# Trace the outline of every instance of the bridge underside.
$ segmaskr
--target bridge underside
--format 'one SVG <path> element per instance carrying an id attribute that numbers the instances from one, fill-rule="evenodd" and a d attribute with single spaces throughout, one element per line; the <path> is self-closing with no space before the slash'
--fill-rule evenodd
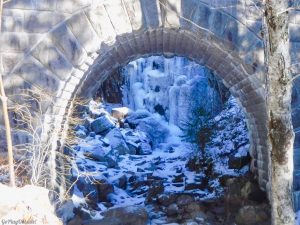
<path id="1" fill-rule="evenodd" d="M 261 38 L 253 31 L 255 27 L 247 27 L 228 12 L 212 7 L 204 2 L 196 0 L 169 0 L 161 1 L 129 0 L 117 0 L 90 4 L 68 14 L 63 19 L 54 24 L 40 21 L 40 27 L 35 27 L 31 25 L 28 32 L 34 33 L 36 28 L 42 30 L 43 26 L 48 26 L 43 35 L 39 37 L 37 42 L 24 47 L 20 36 L 6 32 L 2 39 L 7 42 L 9 48 L 17 42 L 22 54 L 14 65 L 3 65 L 7 70 L 4 77 L 5 87 L 11 100 L 19 102 L 23 101 L 18 94 L 23 89 L 40 88 L 49 94 L 53 100 L 53 104 L 43 106 L 46 124 L 54 124 L 56 130 L 61 130 L 61 134 L 52 134 L 63 143 L 63 135 L 68 123 L 67 119 L 72 107 L 72 100 L 76 97 L 92 98 L 103 81 L 121 66 L 134 59 L 150 55 L 185 56 L 209 68 L 215 72 L 238 100 L 245 112 L 251 141 L 251 153 L 254 167 L 257 171 L 261 188 L 266 188 L 268 180 L 268 164 L 266 114 L 263 79 L 263 51 Z M 4 12 L 13 14 L 20 10 L 20 1 L 7 5 Z M 3 54 L 2 63 L 10 56 Z M 36 106 L 32 105 L 32 110 L 36 110 Z M 52 149 L 56 149 L 55 140 Z M 29 7 L 36 7 L 32 11 L 37 10 L 37 5 Z M 17 137 L 21 143 L 22 137 Z M 53 180 L 56 173 L 53 171 Z M 55 157 L 54 151 L 51 157 Z M 51 166 L 55 171 L 55 165 Z"/>

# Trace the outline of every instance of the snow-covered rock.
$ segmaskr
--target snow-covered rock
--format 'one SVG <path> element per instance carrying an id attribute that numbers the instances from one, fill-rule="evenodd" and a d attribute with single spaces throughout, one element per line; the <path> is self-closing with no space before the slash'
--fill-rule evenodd
<path id="1" fill-rule="evenodd" d="M 152 148 L 150 144 L 146 142 L 141 142 L 138 148 L 137 154 L 138 153 L 140 155 L 148 155 L 152 154 Z"/>
<path id="2" fill-rule="evenodd" d="M 119 107 L 117 108 L 113 108 L 112 111 L 112 117 L 113 117 L 120 120 L 125 118 L 130 112 L 131 110 L 129 108 L 125 107 Z"/>
<path id="3" fill-rule="evenodd" d="M 128 206 L 126 207 L 121 207 L 113 208 L 103 213 L 104 218 L 116 218 L 121 220 L 123 225 L 146 225 L 148 221 L 148 214 L 145 208 L 140 206 Z"/>
<path id="4" fill-rule="evenodd" d="M 136 128 L 136 127 L 142 119 L 144 119 L 151 116 L 150 112 L 146 110 L 137 110 L 139 111 L 132 112 L 126 117 L 125 122 L 129 124 L 132 129 Z"/>
<path id="5" fill-rule="evenodd" d="M 128 147 L 124 138 L 122 134 L 118 128 L 115 128 L 110 131 L 109 132 L 109 133 L 104 137 L 108 139 L 110 144 L 113 151 L 117 152 L 117 154 L 122 155 L 129 153 L 132 153 Z"/>
<path id="6" fill-rule="evenodd" d="M 152 143 L 152 147 L 154 148 L 158 147 L 158 145 L 166 140 L 169 135 L 169 129 L 160 122 L 154 118 L 153 117 L 149 117 L 140 120 L 136 129 L 145 133 L 151 142 Z"/>
<path id="7" fill-rule="evenodd" d="M 56 213 L 62 220 L 62 221 L 66 222 L 75 217 L 74 211 L 75 207 L 73 202 L 72 200 L 68 200 L 64 202 L 59 206 L 59 207 L 56 212 Z"/>
<path id="8" fill-rule="evenodd" d="M 107 116 L 102 116 L 92 121 L 91 126 L 91 130 L 97 134 L 102 134 L 107 131 L 114 128 L 115 126 L 114 122 Z"/>
<path id="9" fill-rule="evenodd" d="M 41 187 L 31 185 L 27 185 L 21 188 L 14 187 L 10 187 L 0 184 L 0 219 L 2 222 L 2 224 L 20 224 L 22 220 L 27 224 L 37 224 L 62 225 L 62 221 L 56 216 L 54 212 L 54 208 L 51 204 L 48 196 L 50 191 Z"/>

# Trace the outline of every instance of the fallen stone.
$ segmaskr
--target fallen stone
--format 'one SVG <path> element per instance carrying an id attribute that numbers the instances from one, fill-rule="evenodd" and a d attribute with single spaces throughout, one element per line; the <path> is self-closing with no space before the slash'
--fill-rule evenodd
<path id="1" fill-rule="evenodd" d="M 83 139 L 87 137 L 87 135 L 85 131 L 83 130 L 79 130 L 75 132 L 75 135 L 79 138 Z"/>
<path id="2" fill-rule="evenodd" d="M 126 141 L 126 143 L 129 149 L 129 154 L 137 154 L 138 153 L 139 145 L 131 141 Z"/>
<path id="3" fill-rule="evenodd" d="M 136 127 L 142 119 L 146 118 L 151 116 L 151 115 L 148 111 L 144 110 L 137 110 L 139 111 L 128 113 L 130 114 L 126 117 L 125 122 L 129 124 L 130 128 L 135 129 Z"/>
<path id="4" fill-rule="evenodd" d="M 116 179 L 112 181 L 113 184 L 118 187 L 125 190 L 127 187 L 128 180 L 126 175 L 125 174 L 121 176 L 116 178 Z"/>
<path id="5" fill-rule="evenodd" d="M 120 120 L 124 119 L 130 112 L 130 109 L 126 107 L 120 107 L 118 108 L 113 108 L 111 112 L 112 112 L 112 116 L 117 119 Z"/>
<path id="6" fill-rule="evenodd" d="M 122 221 L 122 225 L 146 225 L 148 221 L 148 214 L 144 207 L 138 206 L 128 206 L 126 207 L 121 207 L 109 209 L 109 210 L 104 212 L 103 215 L 106 219 L 109 218 L 113 218 L 118 219 Z"/>
<path id="7" fill-rule="evenodd" d="M 63 202 L 56 211 L 57 216 L 62 219 L 63 222 L 65 223 L 73 218 L 74 218 L 75 214 L 74 213 L 74 209 L 75 207 L 72 201 L 73 200 L 68 200 L 64 202 Z"/>
<path id="8" fill-rule="evenodd" d="M 169 135 L 169 129 L 163 125 L 158 121 L 154 118 L 150 117 L 146 118 L 145 118 L 140 121 L 136 129 L 145 133 L 149 139 L 152 143 L 153 146 L 151 147 L 155 148 L 158 147 L 159 144 L 165 142 L 166 139 Z"/>
<path id="9" fill-rule="evenodd" d="M 105 219 L 97 220 L 92 220 L 84 221 L 79 225 L 123 225 L 123 223 L 121 219 L 117 218 L 103 218 Z"/>
<path id="10" fill-rule="evenodd" d="M 137 154 L 140 155 L 151 155 L 152 153 L 153 152 L 150 144 L 146 142 L 142 142 L 142 144 L 141 142 L 138 148 Z"/>
<path id="11" fill-rule="evenodd" d="M 166 208 L 166 215 L 169 216 L 174 216 L 178 215 L 179 209 L 177 205 L 177 204 L 174 203 L 170 205 Z"/>
<path id="12" fill-rule="evenodd" d="M 262 204 L 262 205 L 253 206 L 249 205 L 248 206 L 244 206 L 241 208 L 240 209 L 236 217 L 235 221 L 237 225 L 251 225 L 264 224 L 262 223 L 268 224 L 270 217 L 269 208 L 266 204 Z"/>
<path id="13" fill-rule="evenodd" d="M 156 181 L 152 181 L 147 194 L 147 201 L 150 202 L 157 198 L 160 193 L 161 195 L 164 191 L 164 184 L 162 180 L 154 180 Z"/>
<path id="14" fill-rule="evenodd" d="M 99 202 L 98 191 L 97 186 L 90 180 L 93 180 L 93 178 L 83 177 L 79 177 L 76 183 L 78 190 L 81 191 L 87 202 L 89 204 L 94 208 L 97 208 L 97 203 Z"/>
<path id="15" fill-rule="evenodd" d="M 104 201 L 108 201 L 108 195 L 114 192 L 114 186 L 105 179 L 95 180 L 95 184 L 97 188 L 98 197 L 99 201 L 106 202 Z"/>
<path id="16" fill-rule="evenodd" d="M 177 202 L 177 205 L 180 206 L 187 205 L 193 202 L 194 200 L 192 196 L 184 194 L 180 195 L 179 195 L 176 202 Z"/>
<path id="17" fill-rule="evenodd" d="M 246 156 L 239 156 L 241 157 L 231 156 L 229 158 L 228 165 L 229 169 L 240 169 L 245 166 L 249 164 L 250 164 L 251 158 L 249 154 Z"/>
<path id="18" fill-rule="evenodd" d="M 114 122 L 109 119 L 108 116 L 104 115 L 106 116 L 102 116 L 94 120 L 91 124 L 91 130 L 97 134 L 102 134 L 114 128 L 115 126 Z"/>
<path id="19" fill-rule="evenodd" d="M 176 197 L 177 196 L 173 195 L 162 194 L 158 196 L 157 200 L 159 204 L 166 207 L 167 206 L 171 205 L 171 204 L 176 202 Z"/>
<path id="20" fill-rule="evenodd" d="M 130 151 L 124 139 L 122 134 L 119 129 L 116 128 L 109 131 L 109 133 L 104 137 L 108 139 L 111 146 L 112 150 L 120 155 L 128 154 Z"/>
<path id="21" fill-rule="evenodd" d="M 24 221 L 29 224 L 34 224 L 63 225 L 62 221 L 55 215 L 54 209 L 49 199 L 49 191 L 45 188 L 40 187 L 31 185 L 27 185 L 21 188 L 15 187 L 9 187 L 0 183 L 0 219 L 3 225 L 5 221 L 12 221 L 11 224 L 20 224 L 20 221 Z"/>

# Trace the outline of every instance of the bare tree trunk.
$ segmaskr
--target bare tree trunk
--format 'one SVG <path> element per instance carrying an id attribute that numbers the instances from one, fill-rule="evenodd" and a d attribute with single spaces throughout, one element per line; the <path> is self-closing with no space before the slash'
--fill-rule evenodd
<path id="1" fill-rule="evenodd" d="M 6 136 L 7 145 L 8 155 L 9 166 L 10 180 L 10 184 L 11 186 L 15 186 L 15 178 L 14 167 L 13 154 L 12 145 L 11 130 L 8 113 L 8 109 L 7 102 L 8 100 L 5 94 L 5 92 L 2 78 L 2 74 L 0 72 L 0 97 L 2 104 L 2 108 L 5 126 Z M 2 11 L 3 5 L 3 0 L 0 0 L 0 34 L 1 32 Z"/>
<path id="2" fill-rule="evenodd" d="M 270 180 L 270 198 L 272 209 L 272 225 L 294 225 L 294 220 L 295 214 L 293 209 L 292 194 L 293 168 L 293 151 L 294 135 L 291 117 L 291 96 L 292 88 L 290 84 L 291 75 L 288 69 L 290 65 L 289 44 L 288 21 L 288 11 L 283 11 L 288 8 L 288 0 L 265 0 L 266 5 L 264 22 L 265 28 L 265 55 L 266 77 L 266 87 L 268 118 L 268 134 L 271 160 L 269 166 L 270 172 L 269 176 Z"/>

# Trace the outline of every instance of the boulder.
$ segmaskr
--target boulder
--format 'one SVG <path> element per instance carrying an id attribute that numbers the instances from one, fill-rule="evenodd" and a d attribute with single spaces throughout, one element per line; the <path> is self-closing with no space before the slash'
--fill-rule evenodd
<path id="1" fill-rule="evenodd" d="M 112 181 L 113 184 L 118 187 L 125 190 L 127 187 L 128 180 L 126 175 L 124 174 L 120 176 L 116 178 L 116 179 Z"/>
<path id="2" fill-rule="evenodd" d="M 114 168 L 118 167 L 118 160 L 116 156 L 112 155 L 106 155 L 105 157 L 105 161 L 108 168 Z"/>
<path id="3" fill-rule="evenodd" d="M 75 132 L 75 135 L 79 138 L 83 139 L 87 137 L 87 135 L 85 131 L 83 130 L 79 130 Z"/>
<path id="4" fill-rule="evenodd" d="M 142 119 L 146 118 L 151 116 L 150 112 L 149 112 L 146 110 L 137 110 L 139 111 L 128 113 L 130 114 L 126 117 L 125 122 L 129 124 L 130 128 L 135 129 L 136 127 Z"/>
<path id="5" fill-rule="evenodd" d="M 90 149 L 89 150 L 89 151 L 84 152 L 84 156 L 88 158 L 93 160 L 102 162 L 105 161 L 105 157 L 106 155 L 104 151 L 101 147 L 102 146 L 96 146 Z"/>
<path id="6" fill-rule="evenodd" d="M 82 131 L 87 132 L 87 128 L 83 125 L 77 125 L 75 126 L 74 127 L 74 131 L 84 130 Z"/>
<path id="7" fill-rule="evenodd" d="M 174 216 L 178 215 L 179 211 L 179 209 L 177 205 L 177 204 L 174 203 L 170 205 L 166 208 L 166 215 L 169 216 Z"/>
<path id="8" fill-rule="evenodd" d="M 82 220 L 77 214 L 76 217 L 75 217 L 68 222 L 67 221 L 67 225 L 82 225 Z"/>
<path id="9" fill-rule="evenodd" d="M 140 121 L 137 127 L 137 130 L 142 131 L 145 133 L 152 143 L 154 145 L 151 147 L 155 148 L 158 147 L 159 144 L 165 142 L 166 139 L 169 135 L 169 129 L 166 127 L 164 125 L 154 118 L 150 117 L 148 117 L 141 120 Z"/>
<path id="10" fill-rule="evenodd" d="M 269 224 L 270 222 L 270 217 L 269 206 L 265 204 L 261 204 L 263 205 L 255 205 L 257 206 L 250 205 L 242 206 L 239 211 L 236 217 L 235 221 L 237 225 L 246 225 Z"/>
<path id="11" fill-rule="evenodd" d="M 265 192 L 260 189 L 258 184 L 250 181 L 249 181 L 242 187 L 241 192 L 241 196 L 251 201 L 257 202 L 258 203 L 262 203 L 267 201 L 267 197 L 266 192 Z"/>
<path id="12" fill-rule="evenodd" d="M 118 161 L 117 157 L 112 154 L 106 154 L 102 151 L 96 151 L 92 152 L 88 152 L 84 153 L 84 157 L 85 156 L 95 161 L 101 162 L 106 166 L 109 168 L 114 168 L 118 166 Z"/>
<path id="13" fill-rule="evenodd" d="M 99 202 L 98 191 L 97 186 L 92 182 L 93 178 L 83 177 L 79 177 L 76 183 L 78 190 L 81 191 L 86 200 L 86 202 L 94 208 L 97 208 L 97 203 Z"/>
<path id="14" fill-rule="evenodd" d="M 57 216 L 62 219 L 63 222 L 65 223 L 73 218 L 74 218 L 75 214 L 74 213 L 74 209 L 75 207 L 72 201 L 73 200 L 67 200 L 60 205 L 56 211 Z"/>
<path id="15" fill-rule="evenodd" d="M 129 149 L 129 154 L 137 154 L 139 149 L 139 145 L 131 141 L 126 141 L 126 143 Z"/>
<path id="16" fill-rule="evenodd" d="M 23 187 L 11 187 L 1 184 L 0 185 L 0 218 L 1 224 L 49 224 L 62 225 L 63 223 L 57 216 L 54 211 L 54 208 L 49 199 L 49 191 L 45 188 L 40 187 L 31 185 L 27 185 Z"/>
<path id="17" fill-rule="evenodd" d="M 146 141 L 147 137 L 145 136 L 147 135 L 141 132 L 133 132 L 133 130 L 129 129 L 131 130 L 126 129 L 125 131 L 124 129 L 124 136 L 127 142 L 128 141 L 129 141 L 137 144 L 141 142 L 142 141 Z"/>
<path id="18" fill-rule="evenodd" d="M 113 129 L 115 126 L 114 122 L 108 118 L 109 117 L 105 115 L 98 118 L 91 122 L 91 130 L 97 134 L 103 134 L 111 129 Z"/>
<path id="19" fill-rule="evenodd" d="M 192 196 L 184 194 L 180 195 L 179 195 L 177 199 L 177 201 L 176 201 L 178 206 L 182 206 L 187 205 L 193 202 L 194 202 L 194 198 Z"/>
<path id="20" fill-rule="evenodd" d="M 193 202 L 185 206 L 185 212 L 190 213 L 196 213 L 201 211 L 201 207 L 199 203 L 195 202 Z"/>
<path id="21" fill-rule="evenodd" d="M 111 112 L 112 112 L 112 116 L 117 119 L 120 120 L 124 119 L 130 112 L 130 109 L 126 107 L 120 107 L 118 108 L 113 108 Z"/>
<path id="22" fill-rule="evenodd" d="M 148 214 L 144 207 L 138 206 L 124 206 L 126 207 L 121 207 L 113 208 L 108 210 L 103 213 L 104 219 L 112 218 L 121 220 L 122 221 L 122 225 L 146 225 L 148 221 Z"/>
<path id="23" fill-rule="evenodd" d="M 139 146 L 137 152 L 138 155 L 151 155 L 152 153 L 152 149 L 150 144 L 146 142 L 141 142 Z"/>
<path id="24" fill-rule="evenodd" d="M 152 181 L 149 187 L 147 194 L 147 201 L 150 202 L 157 198 L 160 193 L 161 195 L 164 191 L 164 185 L 162 180 L 154 180 L 156 181 Z"/>
<path id="25" fill-rule="evenodd" d="M 74 209 L 74 212 L 76 216 L 75 217 L 75 218 L 79 218 L 78 219 L 74 221 L 76 222 L 84 220 L 88 220 L 92 219 L 91 211 L 89 207 L 86 205 L 80 205 L 79 207 Z M 86 208 L 87 207 L 89 208 Z"/>
<path id="26" fill-rule="evenodd" d="M 241 177 L 239 178 L 230 178 L 227 180 L 225 198 L 226 204 L 230 205 L 231 208 L 235 208 L 232 206 L 236 206 L 239 208 L 240 205 L 245 205 L 245 202 L 250 202 L 248 201 L 259 203 L 267 202 L 267 196 L 265 192 L 261 190 L 260 189 L 258 183 L 250 178 L 246 177 Z"/>
<path id="27" fill-rule="evenodd" d="M 98 197 L 99 201 L 105 202 L 108 201 L 108 195 L 114 192 L 114 186 L 105 179 L 100 179 L 95 181 L 95 184 L 97 188 Z"/>
<path id="28" fill-rule="evenodd" d="M 158 196 L 157 200 L 159 204 L 166 207 L 176 202 L 176 196 L 174 194 L 168 195 L 166 194 L 162 194 Z"/>
<path id="29" fill-rule="evenodd" d="M 250 164 L 251 160 L 251 158 L 249 154 L 245 155 L 247 156 L 230 156 L 229 159 L 228 163 L 229 169 L 240 169 L 245 166 L 249 164 Z"/>
<path id="30" fill-rule="evenodd" d="M 96 133 L 94 132 L 90 132 L 89 135 L 91 137 L 96 137 Z"/>
<path id="31" fill-rule="evenodd" d="M 96 101 L 91 100 L 88 105 L 88 111 L 90 116 L 94 118 L 97 117 L 98 117 L 105 114 L 106 113 L 104 109 L 103 110 L 103 105 L 100 103 L 94 102 Z"/>
<path id="32" fill-rule="evenodd" d="M 109 133 L 104 137 L 108 139 L 111 146 L 112 150 L 120 155 L 122 155 L 130 153 L 130 151 L 124 139 L 122 134 L 119 129 L 116 128 L 109 131 Z"/>
<path id="33" fill-rule="evenodd" d="M 79 225 L 123 225 L 123 223 L 121 219 L 119 218 L 104 218 L 100 220 L 90 220 L 84 221 Z"/>

